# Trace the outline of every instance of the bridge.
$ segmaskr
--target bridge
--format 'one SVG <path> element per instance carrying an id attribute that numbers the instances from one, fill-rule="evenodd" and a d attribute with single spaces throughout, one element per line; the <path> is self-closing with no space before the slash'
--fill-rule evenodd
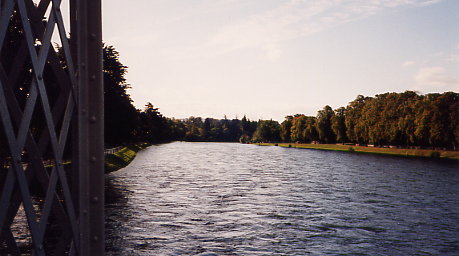
<path id="1" fill-rule="evenodd" d="M 104 255 L 104 164 L 102 42 L 101 0 L 69 0 L 67 12 L 61 6 L 62 0 L 0 0 L 0 158 L 2 162 L 0 168 L 0 255 L 18 255 L 26 253 L 32 255 Z M 63 23 L 66 17 L 70 17 L 70 24 Z M 59 46 L 53 45 L 57 38 Z"/>

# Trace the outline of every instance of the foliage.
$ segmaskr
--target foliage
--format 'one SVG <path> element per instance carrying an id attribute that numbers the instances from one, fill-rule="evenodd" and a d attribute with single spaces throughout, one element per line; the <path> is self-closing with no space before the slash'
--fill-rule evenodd
<path id="1" fill-rule="evenodd" d="M 139 124 L 139 119 L 137 111 L 133 105 L 130 96 L 126 91 L 131 87 L 126 82 L 125 76 L 127 72 L 127 67 L 122 64 L 119 59 L 119 53 L 115 50 L 113 46 L 104 46 L 103 51 L 103 62 L 104 66 L 103 70 L 104 84 L 105 136 L 106 146 L 114 146 L 126 143 L 132 142 L 135 135 L 136 128 Z"/>
<path id="2" fill-rule="evenodd" d="M 317 129 L 319 137 L 319 140 L 324 142 L 327 143 L 333 143 L 335 142 L 335 138 L 336 136 L 332 129 L 332 120 L 334 116 L 334 112 L 330 106 L 326 105 L 323 109 L 323 110 L 318 111 L 317 118 Z"/>
<path id="3" fill-rule="evenodd" d="M 279 141 L 280 139 L 280 126 L 278 122 L 277 121 L 269 120 L 259 120 L 257 128 L 253 136 L 253 141 L 256 142 L 272 142 Z"/>
<path id="4" fill-rule="evenodd" d="M 280 130 L 280 136 L 281 140 L 286 142 L 290 142 L 291 138 L 291 130 L 293 118 L 293 116 L 286 116 L 284 121 L 281 123 Z"/>
<path id="5" fill-rule="evenodd" d="M 346 112 L 345 114 L 346 109 L 343 107 L 339 107 L 341 108 L 336 109 L 333 116 L 331 120 L 331 127 L 333 131 L 333 132 L 336 136 L 336 141 L 343 143 L 347 141 L 346 131 L 345 118 Z"/>
<path id="6" fill-rule="evenodd" d="M 251 121 L 244 116 L 242 120 L 236 119 L 228 120 L 225 115 L 225 118 L 220 120 L 211 118 L 206 118 L 203 122 L 201 117 L 193 117 L 193 116 L 183 120 L 176 120 L 177 124 L 183 128 L 183 132 L 178 136 L 182 135 L 182 137 L 177 137 L 174 139 L 189 141 L 208 141 L 231 142 L 242 142 L 246 143 L 251 141 L 253 134 L 257 127 L 257 122 Z"/>
<path id="7" fill-rule="evenodd" d="M 359 95 L 345 107 L 341 107 L 334 110 L 329 106 L 325 106 L 322 110 L 318 111 L 317 116 L 307 116 L 300 114 L 286 116 L 285 120 L 280 124 L 272 120 L 262 120 L 255 122 L 249 120 L 245 117 L 241 120 L 236 119 L 230 120 L 226 119 L 218 120 L 210 118 L 191 117 L 181 121 L 185 131 L 183 140 L 194 141 L 239 141 L 244 143 L 251 142 L 287 142 L 308 143 L 315 142 L 328 144 L 337 142 L 364 145 L 404 147 L 445 148 L 456 149 L 459 144 L 459 94 L 451 92 L 421 95 L 411 91 L 400 93 L 389 93 L 379 94 L 374 97 L 367 97 Z"/>
<path id="8" fill-rule="evenodd" d="M 290 138 L 286 137 L 287 131 L 281 129 L 282 141 L 307 142 L 318 140 L 322 143 L 333 143 L 337 141 L 341 143 L 350 142 L 356 144 L 372 144 L 376 146 L 383 146 L 387 145 L 409 147 L 428 147 L 457 149 L 459 142 L 459 94 L 454 92 L 437 93 L 420 95 L 412 91 L 407 91 L 402 93 L 386 93 L 377 95 L 373 97 L 365 97 L 360 95 L 346 106 L 333 110 L 328 105 L 319 111 L 316 118 L 302 115 L 288 116 L 284 122 L 284 128 L 291 122 L 290 131 Z"/>

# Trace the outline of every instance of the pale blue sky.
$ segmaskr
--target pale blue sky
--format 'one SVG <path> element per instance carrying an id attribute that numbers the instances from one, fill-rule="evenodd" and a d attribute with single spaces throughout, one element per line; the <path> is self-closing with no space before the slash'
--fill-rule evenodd
<path id="1" fill-rule="evenodd" d="M 416 90 L 422 93 L 432 92 L 459 91 L 459 0 L 449 0 L 283 0 L 137 0 L 133 1 L 105 0 L 103 4 L 104 10 L 104 41 L 114 46 L 120 52 L 122 62 L 129 67 L 128 82 L 134 87 L 129 91 L 137 108 L 142 108 L 150 100 L 165 116 L 180 118 L 195 116 L 221 118 L 226 114 L 228 118 L 241 117 L 245 114 L 252 119 L 273 119 L 281 121 L 286 115 L 300 113 L 315 115 L 317 111 L 327 104 L 335 108 L 346 105 L 359 94 L 370 96 L 380 93 L 396 91 Z"/>

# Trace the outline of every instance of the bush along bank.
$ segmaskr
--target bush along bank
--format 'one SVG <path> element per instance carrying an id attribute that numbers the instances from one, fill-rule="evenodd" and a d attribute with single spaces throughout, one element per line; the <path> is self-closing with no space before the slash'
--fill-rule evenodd
<path id="1" fill-rule="evenodd" d="M 137 143 L 139 144 L 135 144 L 127 146 L 123 148 L 117 152 L 113 154 L 106 155 L 105 158 L 105 173 L 108 173 L 116 171 L 125 167 L 131 163 L 134 159 L 136 157 L 136 153 L 139 151 L 148 147 L 152 144 L 149 143 Z"/>

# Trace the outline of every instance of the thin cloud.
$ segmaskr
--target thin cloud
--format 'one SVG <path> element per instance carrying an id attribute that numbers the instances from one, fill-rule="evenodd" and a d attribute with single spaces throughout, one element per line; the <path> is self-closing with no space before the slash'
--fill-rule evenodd
<path id="1" fill-rule="evenodd" d="M 403 63 L 402 64 L 403 67 L 407 67 L 415 65 L 417 63 L 414 61 L 406 61 Z"/>
<path id="2" fill-rule="evenodd" d="M 415 76 L 415 80 L 420 87 L 426 89 L 432 88 L 437 89 L 444 89 L 448 90 L 450 89 L 457 90 L 459 87 L 459 79 L 451 75 L 444 67 L 437 66 L 435 67 L 429 67 L 421 68 Z"/>
<path id="3" fill-rule="evenodd" d="M 279 48 L 283 42 L 310 35 L 330 28 L 374 15 L 387 9 L 391 9 L 403 7 L 416 7 L 432 5 L 442 0 L 357 0 L 353 1 L 337 0 L 333 1 L 325 0 L 318 0 L 314 1 L 304 0 L 292 0 L 290 1 L 281 3 L 276 7 L 269 10 L 246 17 L 223 27 L 204 44 L 205 51 L 213 55 L 218 55 L 246 48 L 254 48 L 265 49 L 267 57 L 272 56 L 270 45 L 275 45 Z"/>
<path id="4" fill-rule="evenodd" d="M 449 62 L 455 63 L 459 63 L 459 54 L 452 54 L 450 55 L 445 59 Z"/>
<path id="5" fill-rule="evenodd" d="M 443 0 L 428 0 L 426 1 L 421 1 L 416 5 L 421 6 L 427 6 L 435 4 L 440 2 L 441 1 Z"/>

